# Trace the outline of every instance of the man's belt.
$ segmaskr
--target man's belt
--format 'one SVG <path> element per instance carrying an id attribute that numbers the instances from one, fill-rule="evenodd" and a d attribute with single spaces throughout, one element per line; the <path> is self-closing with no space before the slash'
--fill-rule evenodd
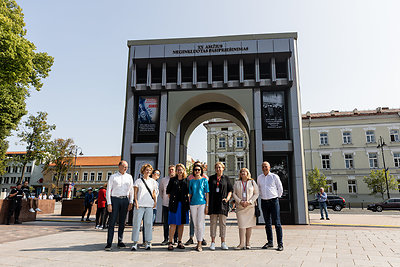
<path id="1" fill-rule="evenodd" d="M 127 198 L 127 196 L 111 196 L 113 197 L 123 199 Z"/>

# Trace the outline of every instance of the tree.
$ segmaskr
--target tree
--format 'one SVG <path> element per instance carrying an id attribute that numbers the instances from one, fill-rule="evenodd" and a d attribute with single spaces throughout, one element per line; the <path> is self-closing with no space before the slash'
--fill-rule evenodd
<path id="1" fill-rule="evenodd" d="M 26 32 L 24 20 L 24 16 L 21 9 L 14 0 L 1 0 L 0 3 L 0 174 L 4 172 L 5 164 L 5 157 L 8 147 L 8 143 L 6 139 L 17 126 L 21 118 L 27 113 L 25 100 L 29 95 L 29 90 L 32 86 L 35 90 L 39 91 L 43 85 L 41 81 L 48 76 L 51 66 L 53 65 L 54 59 L 46 53 L 35 52 L 36 48 L 34 44 L 25 38 Z"/>
<path id="2" fill-rule="evenodd" d="M 315 194 L 320 191 L 319 190 L 321 187 L 326 188 L 327 183 L 326 182 L 326 178 L 324 174 L 320 172 L 320 171 L 316 166 L 314 169 L 309 171 L 307 175 L 308 182 L 310 189 L 308 189 L 308 193 L 311 194 Z"/>
<path id="3" fill-rule="evenodd" d="M 56 193 L 58 193 L 59 183 L 61 177 L 65 177 L 67 173 L 73 165 L 74 153 L 75 147 L 73 140 L 69 138 L 65 139 L 60 138 L 50 142 L 49 153 L 49 157 L 48 157 L 44 167 L 43 172 L 46 173 L 52 172 L 54 176 L 56 184 Z"/>
<path id="4" fill-rule="evenodd" d="M 47 151 L 49 150 L 51 136 L 50 131 L 54 130 L 57 127 L 54 125 L 49 125 L 47 122 L 47 118 L 48 114 L 45 112 L 37 112 L 37 116 L 30 115 L 26 121 L 24 122 L 20 132 L 18 135 L 22 143 L 26 143 L 26 154 L 20 158 L 20 162 L 23 166 L 20 181 L 24 181 L 25 169 L 28 162 L 35 161 L 37 165 L 41 162 L 43 162 L 48 155 Z"/>
<path id="5" fill-rule="evenodd" d="M 363 180 L 371 191 L 371 195 L 381 194 L 382 199 L 384 199 L 384 195 L 387 191 L 386 184 L 385 172 L 383 168 L 382 170 L 371 170 L 370 175 L 371 176 L 364 176 Z M 387 177 L 388 185 L 389 189 L 396 190 L 398 187 L 398 183 L 396 179 L 392 174 L 391 176 L 388 170 L 387 173 Z"/>

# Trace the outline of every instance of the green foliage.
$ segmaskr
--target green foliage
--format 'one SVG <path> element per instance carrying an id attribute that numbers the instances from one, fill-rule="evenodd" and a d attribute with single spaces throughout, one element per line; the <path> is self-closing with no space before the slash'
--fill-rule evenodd
<path id="1" fill-rule="evenodd" d="M 321 187 L 326 188 L 327 183 L 326 182 L 326 178 L 324 174 L 320 172 L 320 171 L 316 166 L 314 169 L 309 171 L 307 175 L 308 183 L 309 187 L 308 192 L 310 194 L 315 194 L 319 191 Z"/>
<path id="2" fill-rule="evenodd" d="M 48 114 L 45 112 L 37 112 L 37 116 L 30 115 L 26 121 L 24 122 L 18 135 L 22 143 L 26 143 L 26 154 L 20 158 L 20 163 L 23 165 L 21 179 L 19 180 L 23 181 L 25 172 L 25 167 L 29 162 L 34 161 L 38 164 L 44 161 L 48 154 L 47 152 L 49 149 L 51 136 L 50 132 L 57 127 L 54 125 L 49 125 L 47 122 L 47 118 Z"/>
<path id="3" fill-rule="evenodd" d="M 371 191 L 371 195 L 381 194 L 382 199 L 384 199 L 384 195 L 387 191 L 385 173 L 384 169 L 380 170 L 371 170 L 370 175 L 368 176 L 364 176 L 363 180 Z M 396 190 L 398 187 L 398 183 L 396 179 L 392 174 L 391 176 L 388 170 L 387 173 L 387 177 L 388 185 L 389 189 Z"/>
<path id="4" fill-rule="evenodd" d="M 73 140 L 69 138 L 67 139 L 63 139 L 59 138 L 54 140 L 55 141 L 50 142 L 49 151 L 49 155 L 47 158 L 43 171 L 45 174 L 50 172 L 55 175 L 56 183 L 56 194 L 58 191 L 60 178 L 64 175 L 64 178 L 73 165 L 74 153 L 76 147 Z"/>
<path id="5" fill-rule="evenodd" d="M 21 9 L 14 0 L 1 0 L 0 3 L 0 173 L 4 172 L 5 160 L 5 154 L 8 148 L 8 143 L 6 139 L 10 134 L 12 130 L 16 129 L 21 118 L 27 113 L 25 101 L 29 94 L 29 89 L 32 87 L 39 91 L 43 85 L 41 80 L 47 77 L 51 67 L 53 65 L 54 59 L 46 53 L 35 52 L 36 48 L 34 44 L 25 38 L 26 32 L 24 20 L 24 16 Z"/>

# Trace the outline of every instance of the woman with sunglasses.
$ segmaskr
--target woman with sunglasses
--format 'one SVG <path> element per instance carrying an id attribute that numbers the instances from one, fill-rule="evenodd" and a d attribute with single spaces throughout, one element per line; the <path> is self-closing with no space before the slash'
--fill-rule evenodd
<path id="1" fill-rule="evenodd" d="M 236 213 L 239 230 L 240 243 L 235 249 L 251 249 L 250 240 L 252 231 L 252 227 L 256 226 L 255 207 L 259 194 L 259 190 L 257 184 L 251 177 L 249 170 L 246 168 L 242 168 L 239 173 L 239 180 L 236 181 L 234 185 L 233 197 L 235 201 L 236 205 Z"/>
<path id="2" fill-rule="evenodd" d="M 170 225 L 169 234 L 168 250 L 173 250 L 172 239 L 177 227 L 178 229 L 178 242 L 177 249 L 186 249 L 182 243 L 182 237 L 184 228 L 184 224 L 188 224 L 189 218 L 189 191 L 185 166 L 182 164 L 176 164 L 176 176 L 171 178 L 169 182 L 167 187 L 166 192 L 169 198 L 169 205 L 168 224 Z"/>
<path id="3" fill-rule="evenodd" d="M 194 178 L 189 182 L 189 191 L 190 207 L 190 211 L 194 226 L 194 230 L 196 237 L 197 241 L 197 245 L 195 249 L 200 252 L 202 251 L 202 242 L 204 238 L 204 228 L 205 216 L 208 212 L 208 195 L 209 191 L 208 180 L 203 177 L 203 170 L 201 165 L 194 165 L 193 170 L 193 174 Z"/>

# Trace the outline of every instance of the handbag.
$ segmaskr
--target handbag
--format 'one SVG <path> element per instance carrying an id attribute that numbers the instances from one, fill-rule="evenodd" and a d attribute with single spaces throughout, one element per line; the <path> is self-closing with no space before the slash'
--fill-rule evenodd
<path id="1" fill-rule="evenodd" d="M 258 197 L 255 202 L 255 212 L 254 214 L 257 219 L 261 214 L 258 204 Z M 254 188 L 254 183 L 253 186 Z M 253 184 L 253 181 L 252 182 Z"/>

